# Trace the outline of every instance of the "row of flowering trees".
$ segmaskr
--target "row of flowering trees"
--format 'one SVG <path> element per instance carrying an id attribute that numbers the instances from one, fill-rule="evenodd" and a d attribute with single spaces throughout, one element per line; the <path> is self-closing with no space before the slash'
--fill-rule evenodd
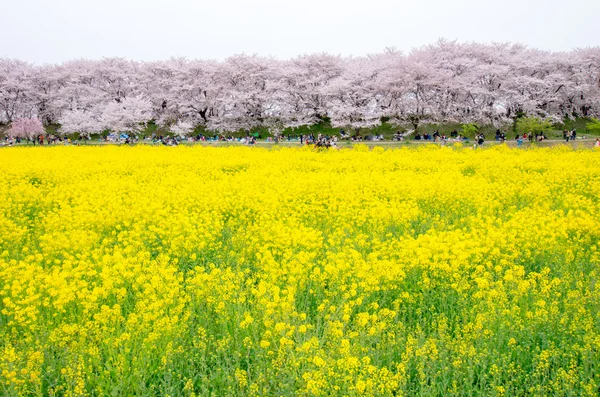
<path id="1" fill-rule="evenodd" d="M 414 127 L 427 122 L 450 122 L 496 124 L 510 122 L 524 114 L 558 121 L 567 117 L 597 117 L 600 113 L 600 47 L 576 50 L 566 53 L 545 52 L 513 44 L 460 43 L 441 40 L 435 44 L 416 49 L 407 54 L 392 49 L 363 57 L 344 57 L 327 54 L 309 54 L 286 60 L 238 54 L 223 61 L 175 59 L 155 62 L 136 62 L 120 58 L 69 61 L 63 64 L 38 66 L 11 59 L 0 59 L 0 123 L 9 123 L 21 118 L 39 118 L 46 124 L 60 124 L 62 132 L 90 134 L 107 130 L 137 132 L 150 120 L 174 132 L 186 134 L 199 125 L 211 130 L 226 131 L 264 127 L 275 133 L 289 127 L 314 124 L 328 116 L 334 126 L 366 127 L 379 124 L 383 116 L 392 123 L 411 123 Z"/>

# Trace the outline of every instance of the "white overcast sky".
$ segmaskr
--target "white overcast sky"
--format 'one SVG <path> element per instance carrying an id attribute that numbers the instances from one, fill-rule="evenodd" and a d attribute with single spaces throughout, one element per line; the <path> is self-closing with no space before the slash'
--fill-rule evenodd
<path id="1" fill-rule="evenodd" d="M 137 60 L 157 60 L 175 57 L 222 59 L 237 53 L 271 55 L 284 59 L 305 53 L 322 52 L 358 56 L 381 51 L 386 47 L 394 46 L 406 52 L 415 47 L 435 42 L 440 38 L 485 42 L 519 42 L 535 48 L 557 51 L 600 45 L 600 0 L 419 0 L 403 1 L 381 0 L 350 1 L 334 0 L 215 0 L 211 1 L 193 0 L 0 0 L 0 15 L 2 22 L 2 38 L 0 42 L 0 57 L 16 58 L 38 64 L 55 63 L 77 58 L 97 59 L 116 56 Z"/>

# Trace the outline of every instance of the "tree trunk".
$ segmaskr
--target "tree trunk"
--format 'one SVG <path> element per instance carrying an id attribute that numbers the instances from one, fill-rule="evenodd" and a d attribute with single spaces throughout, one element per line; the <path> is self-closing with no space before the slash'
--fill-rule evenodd
<path id="1" fill-rule="evenodd" d="M 209 108 L 205 108 L 201 110 L 199 110 L 200 117 L 201 116 L 205 123 L 206 122 L 208 121 L 206 116 L 208 109 Z"/>

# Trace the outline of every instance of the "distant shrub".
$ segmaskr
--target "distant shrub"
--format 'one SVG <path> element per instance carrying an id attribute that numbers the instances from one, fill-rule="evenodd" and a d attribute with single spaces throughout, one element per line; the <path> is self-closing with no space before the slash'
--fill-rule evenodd
<path id="1" fill-rule="evenodd" d="M 479 129 L 478 125 L 474 123 L 470 123 L 468 124 L 464 124 L 461 126 L 462 132 L 463 135 L 468 136 L 473 136 L 478 133 Z"/>
<path id="2" fill-rule="evenodd" d="M 592 119 L 592 122 L 587 124 L 586 128 L 587 128 L 590 133 L 600 135 L 600 120 L 596 119 Z"/>
<path id="3" fill-rule="evenodd" d="M 517 122 L 517 130 L 522 133 L 526 133 L 530 132 L 537 133 L 541 133 L 546 131 L 552 128 L 552 122 L 549 120 L 544 120 L 534 116 L 529 117 L 520 118 Z"/>

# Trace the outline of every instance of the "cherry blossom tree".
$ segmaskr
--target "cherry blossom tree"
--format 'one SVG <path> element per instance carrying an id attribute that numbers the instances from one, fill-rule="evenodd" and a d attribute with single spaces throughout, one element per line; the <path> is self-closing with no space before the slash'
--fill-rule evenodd
<path id="1" fill-rule="evenodd" d="M 128 132 L 134 134 L 138 134 L 141 130 L 145 128 L 147 122 L 150 120 L 152 107 L 151 102 L 141 97 L 129 97 L 121 99 L 118 103 L 116 100 L 110 103 L 104 108 L 99 120 L 102 127 L 116 132 Z"/>
<path id="2" fill-rule="evenodd" d="M 33 69 L 28 83 L 31 101 L 35 112 L 45 125 L 56 124 L 61 115 L 63 110 L 60 105 L 62 99 L 60 90 L 65 86 L 66 82 L 63 78 L 60 68 L 50 65 L 44 65 Z"/>
<path id="3" fill-rule="evenodd" d="M 100 89 L 98 88 L 95 74 L 96 61 L 78 60 L 68 62 L 57 67 L 55 79 L 56 79 L 57 92 L 54 94 L 50 105 L 59 120 L 66 111 L 82 111 L 84 112 L 93 111 L 89 114 L 95 114 L 108 103 L 108 100 Z"/>
<path id="4" fill-rule="evenodd" d="M 311 124 L 316 123 L 328 116 L 329 109 L 327 100 L 329 96 L 332 83 L 344 73 L 344 60 L 339 56 L 335 56 L 325 53 L 319 53 L 317 54 L 304 55 L 291 60 L 288 78 L 288 93 L 297 103 L 298 107 Z"/>
<path id="5" fill-rule="evenodd" d="M 279 70 L 280 62 L 272 58 L 267 58 L 242 54 L 228 58 L 215 76 L 215 83 L 219 87 L 214 104 L 219 116 L 210 121 L 208 127 L 221 131 L 249 130 L 258 127 L 272 128 L 275 133 L 279 132 L 278 124 L 284 121 L 286 105 L 282 99 Z"/>
<path id="6" fill-rule="evenodd" d="M 148 81 L 149 88 L 144 91 L 144 95 L 152 101 L 155 117 L 159 124 L 169 124 L 180 119 L 184 119 L 195 125 L 209 125 L 213 119 L 218 117 L 217 99 L 223 94 L 224 82 L 218 79 L 216 74 L 219 69 L 219 64 L 214 61 L 188 61 L 184 59 L 173 59 L 167 62 L 152 63 L 151 68 L 152 77 Z"/>
<path id="7" fill-rule="evenodd" d="M 104 125 L 101 120 L 101 115 L 98 111 L 98 109 L 86 110 L 77 109 L 64 112 L 59 120 L 61 133 L 66 134 L 78 133 L 89 138 L 92 134 L 101 133 L 104 129 Z"/>
<path id="8" fill-rule="evenodd" d="M 179 121 L 170 127 L 170 131 L 177 135 L 181 137 L 184 137 L 188 135 L 194 130 L 194 126 L 191 122 L 187 121 Z"/>
<path id="9" fill-rule="evenodd" d="M 14 120 L 25 117 L 30 118 L 33 114 L 34 105 L 31 96 L 31 83 L 33 66 L 25 62 L 4 58 L 0 58 L 0 122 L 11 122 Z"/>
<path id="10" fill-rule="evenodd" d="M 7 132 L 10 137 L 14 138 L 33 139 L 41 134 L 45 134 L 45 131 L 41 121 L 37 118 L 22 118 L 16 120 L 12 122 L 10 127 Z"/>
<path id="11" fill-rule="evenodd" d="M 22 118 L 38 118 L 46 125 L 61 123 L 63 132 L 96 133 L 106 128 L 122 131 L 137 132 L 150 120 L 165 128 L 173 126 L 203 126 L 208 129 L 227 132 L 260 127 L 277 134 L 287 127 L 309 126 L 329 119 L 336 126 L 365 127 L 377 125 L 383 117 L 394 124 L 411 124 L 414 129 L 423 123 L 456 122 L 500 125 L 517 122 L 520 118 L 529 116 L 560 121 L 567 118 L 600 116 L 600 47 L 580 49 L 559 53 L 535 50 L 518 44 L 499 43 L 487 44 L 441 40 L 404 54 L 391 47 L 380 53 L 357 58 L 338 56 L 324 53 L 303 55 L 287 60 L 251 55 L 235 55 L 223 61 L 178 58 L 153 62 L 137 62 L 119 58 L 96 60 L 76 60 L 57 65 L 38 66 L 12 59 L 0 58 L 0 125 Z"/>
<path id="12" fill-rule="evenodd" d="M 367 58 L 358 58 L 356 59 L 347 59 L 344 66 L 344 73 L 330 82 L 327 91 L 327 99 L 326 103 L 329 115 L 333 126 L 361 128 L 362 127 L 371 127 L 380 124 L 381 114 L 378 101 L 381 95 L 377 92 L 377 87 L 374 83 L 380 71 L 377 63 Z"/>

